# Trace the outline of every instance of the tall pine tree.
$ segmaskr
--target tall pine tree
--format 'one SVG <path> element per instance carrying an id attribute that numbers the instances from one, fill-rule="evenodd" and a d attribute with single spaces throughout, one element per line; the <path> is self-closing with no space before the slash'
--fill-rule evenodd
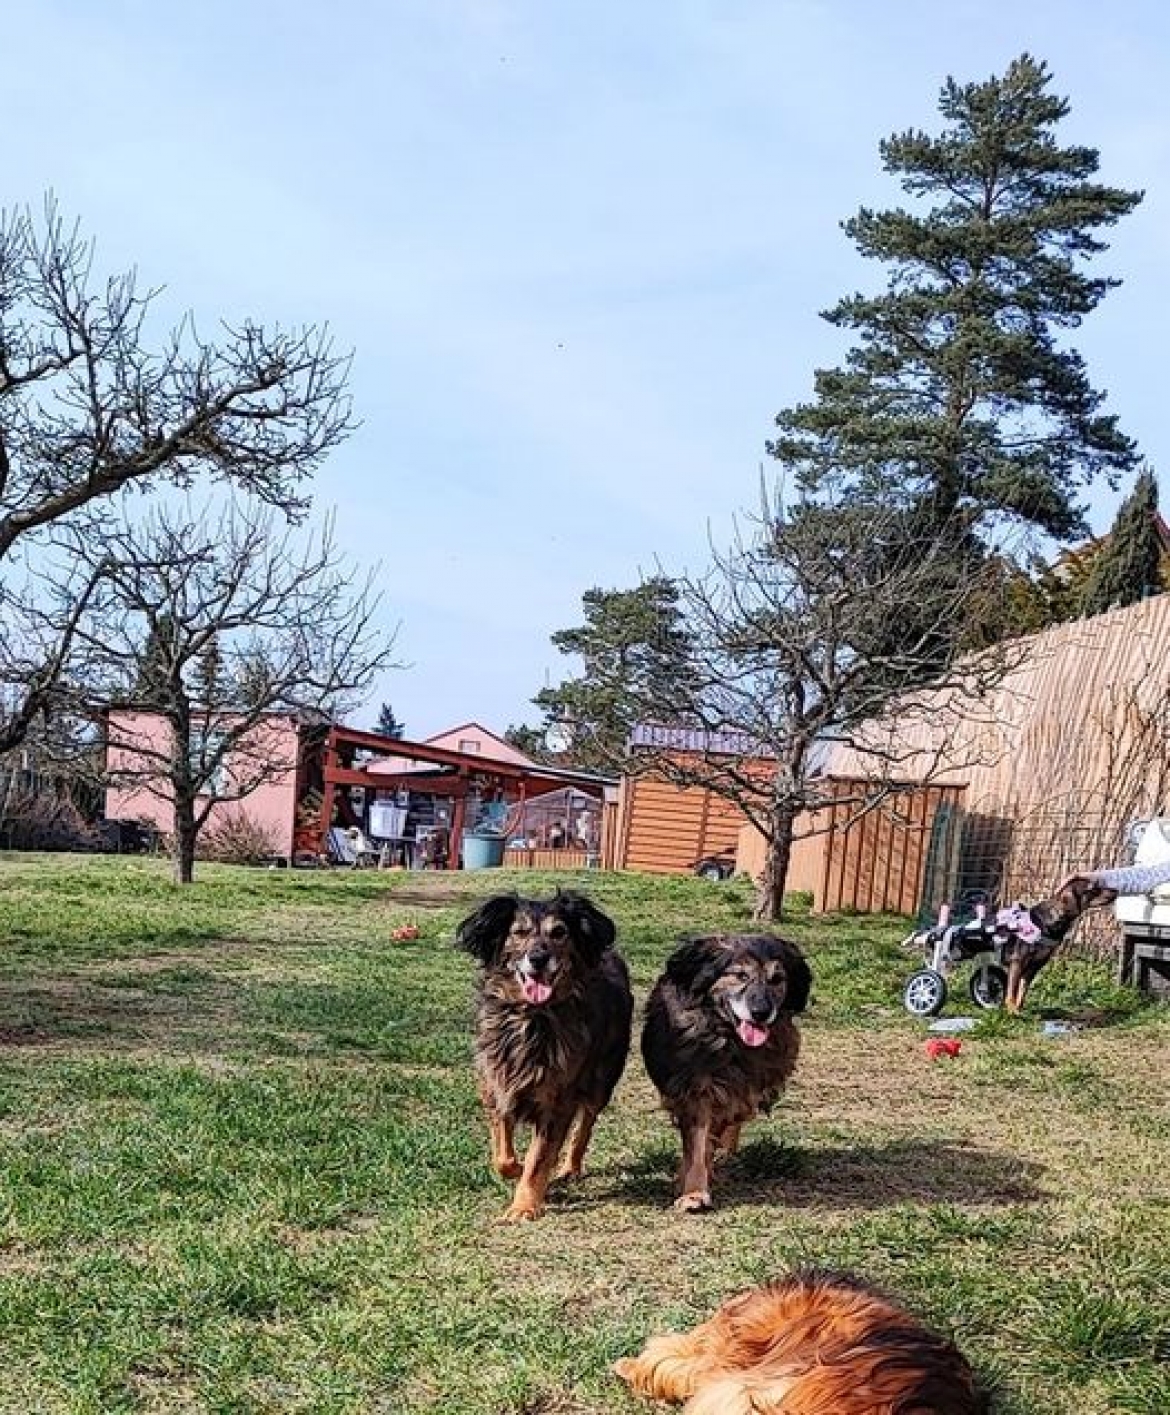
<path id="1" fill-rule="evenodd" d="M 1098 234 L 1136 207 L 1142 195 L 1095 182 L 1099 154 L 1089 146 L 1059 146 L 1053 132 L 1070 110 L 1066 100 L 1051 94 L 1048 66 L 1024 54 L 999 78 L 963 85 L 947 80 L 938 104 L 946 125 L 938 137 L 911 129 L 881 143 L 883 166 L 924 209 L 862 210 L 843 226 L 863 256 L 881 262 L 889 272 L 883 293 L 845 297 L 823 317 L 855 337 L 843 367 L 817 371 L 814 401 L 781 413 L 771 450 L 806 493 L 848 490 L 857 500 L 899 505 L 967 546 L 970 532 L 1013 526 L 1065 538 L 1084 529 L 1078 490 L 1102 477 L 1112 482 L 1135 463 L 1136 451 L 1089 381 L 1083 360 L 1058 337 L 1078 324 L 1118 281 L 1085 273 L 1088 260 L 1108 248 Z"/>
<path id="2" fill-rule="evenodd" d="M 1133 491 L 1120 508 L 1110 533 L 1096 553 L 1080 605 L 1081 613 L 1086 616 L 1101 613 L 1111 608 L 1128 605 L 1163 591 L 1162 568 L 1163 544 L 1158 525 L 1158 489 L 1154 473 L 1146 467 L 1138 476 Z"/>
<path id="3" fill-rule="evenodd" d="M 564 654 L 580 657 L 584 670 L 581 676 L 541 690 L 532 701 L 544 712 L 549 745 L 583 767 L 611 769 L 624 758 L 629 732 L 639 719 L 649 717 L 657 721 L 674 721 L 680 700 L 685 701 L 692 671 L 687 636 L 676 583 L 667 576 L 653 576 L 632 590 L 589 590 L 582 596 L 585 624 L 552 634 L 552 643 Z"/>

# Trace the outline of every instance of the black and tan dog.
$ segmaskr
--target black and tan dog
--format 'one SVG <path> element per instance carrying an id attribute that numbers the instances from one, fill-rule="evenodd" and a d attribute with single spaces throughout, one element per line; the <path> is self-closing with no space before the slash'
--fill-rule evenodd
<path id="1" fill-rule="evenodd" d="M 986 1415 L 988 1405 L 965 1358 L 951 1342 L 929 1330 L 895 1302 L 855 1279 L 835 1274 L 803 1273 L 740 1295 L 726 1302 L 711 1319 L 686 1334 L 655 1337 L 638 1357 L 619 1360 L 614 1370 L 638 1393 L 666 1401 L 686 1403 L 684 1415 Z"/>
<path id="2" fill-rule="evenodd" d="M 1036 977 L 1057 951 L 1081 916 L 1091 908 L 1112 903 L 1117 897 L 1117 891 L 1107 888 L 1088 877 L 1073 876 L 1062 883 L 1052 896 L 1026 910 L 1036 936 L 1029 938 L 1011 932 L 1002 946 L 1002 957 L 1008 972 L 1005 1005 L 1008 1012 L 1019 1012 Z"/>
<path id="3" fill-rule="evenodd" d="M 516 1220 L 539 1218 L 565 1140 L 572 1134 L 561 1176 L 578 1178 L 597 1116 L 609 1101 L 623 1071 L 629 1049 L 633 1005 L 627 966 L 613 948 L 616 933 L 613 921 L 584 896 L 560 890 L 552 899 L 540 900 L 508 895 L 492 897 L 458 927 L 457 944 L 482 964 L 477 996 L 476 1061 L 480 1094 L 488 1116 L 492 1165 L 502 1177 L 519 1180 L 506 1218 Z M 531 1125 L 533 1134 L 523 1166 L 515 1153 L 515 1129 L 520 1124 Z"/>
<path id="4" fill-rule="evenodd" d="M 716 1149 L 733 1153 L 743 1124 L 773 1104 L 795 1067 L 800 1037 L 792 1017 L 806 1008 L 812 976 L 796 946 L 769 935 L 729 935 L 697 938 L 683 944 L 671 956 L 648 1001 L 642 1038 L 642 1051 L 648 1071 L 681 1135 L 682 1153 L 676 1209 L 694 1213 L 711 1208 L 711 1173 Z"/>

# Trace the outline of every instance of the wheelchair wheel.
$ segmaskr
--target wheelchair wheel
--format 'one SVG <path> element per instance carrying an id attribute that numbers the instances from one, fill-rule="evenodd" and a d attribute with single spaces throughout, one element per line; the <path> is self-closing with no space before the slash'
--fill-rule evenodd
<path id="1" fill-rule="evenodd" d="M 1005 1001 L 1007 989 L 1007 970 L 996 964 L 988 963 L 980 966 L 974 970 L 970 978 L 969 991 L 972 1000 L 979 1007 L 989 1010 L 1000 1008 Z"/>
<path id="2" fill-rule="evenodd" d="M 945 1004 L 948 993 L 946 981 L 941 973 L 929 968 L 923 968 L 914 973 L 907 982 L 903 995 L 903 1002 L 907 1011 L 918 1017 L 930 1017 L 938 1014 Z"/>

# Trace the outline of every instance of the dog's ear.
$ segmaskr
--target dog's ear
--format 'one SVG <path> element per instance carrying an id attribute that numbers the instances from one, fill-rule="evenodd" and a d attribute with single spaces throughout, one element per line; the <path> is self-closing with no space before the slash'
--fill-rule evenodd
<path id="1" fill-rule="evenodd" d="M 810 968 L 799 949 L 789 941 L 778 937 L 770 937 L 768 945 L 769 956 L 782 963 L 786 976 L 786 990 L 783 1011 L 797 1013 L 804 1012 L 808 1004 L 813 979 Z"/>
<path id="2" fill-rule="evenodd" d="M 718 936 L 705 936 L 691 939 L 679 946 L 666 961 L 665 975 L 681 992 L 697 996 L 704 995 L 721 975 L 730 957 L 730 952 Z"/>
<path id="3" fill-rule="evenodd" d="M 557 890 L 555 903 L 568 925 L 580 952 L 587 963 L 594 965 L 598 964 L 606 950 L 612 947 L 616 939 L 616 927 L 612 919 L 601 910 L 587 897 L 574 891 Z"/>
<path id="4" fill-rule="evenodd" d="M 486 967 L 492 966 L 496 961 L 513 922 L 519 901 L 516 894 L 493 896 L 459 924 L 456 936 L 456 947 L 470 954 Z"/>

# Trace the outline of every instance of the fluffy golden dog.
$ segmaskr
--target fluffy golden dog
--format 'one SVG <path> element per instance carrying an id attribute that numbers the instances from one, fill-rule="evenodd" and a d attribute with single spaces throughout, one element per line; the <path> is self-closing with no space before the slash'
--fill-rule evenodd
<path id="1" fill-rule="evenodd" d="M 829 1274 L 801 1274 L 732 1298 L 709 1320 L 686 1334 L 653 1338 L 638 1357 L 619 1360 L 614 1369 L 638 1393 L 669 1402 L 686 1402 L 684 1415 L 986 1415 L 988 1408 L 966 1360 L 952 1343 L 930 1331 L 898 1305 L 853 1279 Z"/>
<path id="2" fill-rule="evenodd" d="M 456 943 L 482 964 L 477 996 L 476 1063 L 481 1098 L 488 1116 L 493 1166 L 502 1177 L 519 1180 L 506 1218 L 535 1219 L 542 1214 L 547 1190 L 566 1139 L 573 1133 L 561 1175 L 578 1178 L 597 1116 L 609 1101 L 623 1071 L 629 1049 L 633 1004 L 626 965 L 612 947 L 616 934 L 614 922 L 583 895 L 561 890 L 550 900 L 524 899 L 513 894 L 493 897 L 459 926 Z M 515 1151 L 515 1130 L 521 1123 L 532 1126 L 533 1136 L 523 1166 Z"/>
<path id="3" fill-rule="evenodd" d="M 698 937 L 683 944 L 670 957 L 648 1000 L 642 1037 L 642 1050 L 647 1069 L 681 1135 L 682 1151 L 676 1206 L 682 1212 L 699 1212 L 711 1208 L 711 1174 L 716 1148 L 728 1154 L 736 1150 L 742 1125 L 774 1102 L 795 1067 L 800 1037 L 792 1018 L 806 1007 L 813 977 L 796 946 L 769 934 Z"/>

